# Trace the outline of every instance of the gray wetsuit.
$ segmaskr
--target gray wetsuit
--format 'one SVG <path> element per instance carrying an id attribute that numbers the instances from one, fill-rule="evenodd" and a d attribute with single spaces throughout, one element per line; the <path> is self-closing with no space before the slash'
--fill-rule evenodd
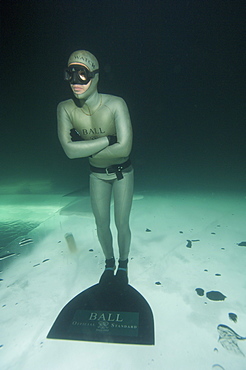
<path id="1" fill-rule="evenodd" d="M 129 254 L 131 235 L 129 224 L 129 219 L 133 194 L 133 169 L 130 164 L 121 171 L 124 178 L 118 179 L 115 172 L 103 171 L 115 165 L 121 165 L 129 162 L 128 161 L 132 146 L 132 128 L 127 105 L 123 99 L 115 96 L 104 94 L 99 94 L 97 90 L 98 74 L 90 80 L 84 93 L 79 94 L 73 90 L 76 99 L 70 99 L 59 103 L 57 111 L 58 125 L 58 136 L 61 144 L 67 156 L 72 159 L 88 157 L 91 166 L 90 183 L 90 191 L 92 208 L 95 218 L 98 236 L 101 245 L 106 259 L 111 259 L 114 255 L 112 236 L 110 225 L 110 211 L 112 195 L 114 202 L 114 214 L 118 237 L 119 256 L 120 260 L 126 260 Z M 88 52 L 80 51 L 72 54 L 69 60 L 69 65 L 80 64 L 85 66 L 92 71 L 98 67 L 96 58 Z M 70 129 L 75 129 L 83 141 L 71 141 Z M 108 137 L 116 136 L 116 142 L 111 145 Z"/>

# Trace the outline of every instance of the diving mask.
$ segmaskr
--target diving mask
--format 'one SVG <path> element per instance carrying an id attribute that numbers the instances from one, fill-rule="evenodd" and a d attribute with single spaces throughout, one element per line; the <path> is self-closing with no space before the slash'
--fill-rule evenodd
<path id="1" fill-rule="evenodd" d="M 84 85 L 88 84 L 93 77 L 95 77 L 95 73 L 99 73 L 99 69 L 97 69 L 93 71 L 89 71 L 86 67 L 82 65 L 77 64 L 79 65 L 74 64 L 65 69 L 64 74 L 64 79 L 67 81 L 71 84 L 79 84 Z"/>

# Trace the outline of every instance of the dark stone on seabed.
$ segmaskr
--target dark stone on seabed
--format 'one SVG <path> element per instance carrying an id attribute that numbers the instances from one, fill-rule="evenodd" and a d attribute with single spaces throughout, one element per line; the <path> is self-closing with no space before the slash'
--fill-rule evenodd
<path id="1" fill-rule="evenodd" d="M 234 313 L 229 313 L 228 315 L 230 319 L 236 323 L 237 321 L 237 315 Z"/>
<path id="2" fill-rule="evenodd" d="M 187 246 L 187 248 L 191 248 L 192 247 L 192 243 L 191 240 L 187 240 L 186 248 Z"/>
<path id="3" fill-rule="evenodd" d="M 246 246 L 246 241 L 242 241 L 242 242 L 236 244 L 239 246 Z"/>
<path id="4" fill-rule="evenodd" d="M 196 288 L 195 290 L 199 296 L 204 296 L 204 290 L 201 288 Z"/>
<path id="5" fill-rule="evenodd" d="M 222 301 L 226 299 L 224 298 L 228 298 L 220 292 L 218 291 L 209 291 L 211 292 L 207 292 L 206 295 L 207 298 L 214 301 Z"/>

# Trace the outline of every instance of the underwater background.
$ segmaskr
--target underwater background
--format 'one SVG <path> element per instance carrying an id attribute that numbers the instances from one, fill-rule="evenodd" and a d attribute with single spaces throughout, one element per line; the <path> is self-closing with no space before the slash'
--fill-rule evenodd
<path id="1" fill-rule="evenodd" d="M 94 0 L 57 0 L 27 1 L 9 0 L 1 3 L 1 136 L 1 167 L 0 184 L 1 206 L 1 245 L 7 245 L 21 233 L 25 235 L 48 215 L 49 211 L 39 217 L 34 209 L 26 209 L 21 220 L 15 216 L 15 195 L 23 195 L 23 203 L 30 195 L 62 195 L 78 189 L 87 194 L 89 167 L 86 159 L 69 160 L 65 155 L 58 141 L 56 130 L 56 106 L 61 101 L 71 98 L 72 94 L 68 85 L 63 79 L 63 71 L 70 54 L 77 49 L 87 49 L 98 58 L 100 66 L 99 92 L 122 96 L 126 101 L 130 111 L 134 132 L 134 145 L 131 157 L 135 170 L 136 190 L 172 190 L 221 192 L 226 191 L 245 192 L 246 164 L 245 152 L 246 116 L 245 87 L 246 78 L 245 17 L 245 4 L 239 1 L 159 0 L 143 1 L 133 0 L 120 1 Z"/>
<path id="2" fill-rule="evenodd" d="M 245 86 L 246 78 L 246 2 L 235 0 L 0 0 L 0 120 L 1 124 L 0 145 L 1 154 L 0 169 L 0 366 L 1 370 L 68 370 L 94 369 L 107 370 L 146 369 L 185 370 L 198 369 L 245 370 L 246 338 L 245 266 L 246 262 L 245 210 L 246 206 L 246 154 L 245 150 L 246 118 Z M 71 89 L 62 76 L 70 54 L 77 49 L 87 49 L 98 58 L 100 66 L 99 92 L 121 96 L 129 107 L 134 133 L 134 142 L 131 158 L 135 171 L 135 188 L 130 222 L 132 235 L 128 283 L 143 295 L 153 311 L 155 330 L 155 346 L 144 346 L 46 339 L 47 335 L 62 307 L 82 291 L 97 283 L 104 270 L 104 257 L 97 235 L 89 197 L 89 167 L 87 158 L 71 160 L 66 157 L 57 138 L 56 108 L 59 102 L 72 97 Z M 112 221 L 112 231 L 117 259 L 117 229 Z"/>

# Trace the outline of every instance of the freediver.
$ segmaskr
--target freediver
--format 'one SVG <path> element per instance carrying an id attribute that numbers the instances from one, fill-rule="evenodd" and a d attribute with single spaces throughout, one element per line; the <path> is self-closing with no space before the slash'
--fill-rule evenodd
<path id="1" fill-rule="evenodd" d="M 105 269 L 100 279 L 100 283 L 109 283 L 114 280 L 124 284 L 128 284 L 127 268 L 131 239 L 131 233 L 129 225 L 129 220 L 132 203 L 133 193 L 134 171 L 129 158 L 132 147 L 132 127 L 128 109 L 126 103 L 122 98 L 111 95 L 98 93 L 97 87 L 99 79 L 99 65 L 97 59 L 89 51 L 79 50 L 72 53 L 68 61 L 68 66 L 65 70 L 65 79 L 70 83 L 74 98 L 59 103 L 57 108 L 58 136 L 65 153 L 71 159 L 88 157 L 90 166 L 90 193 L 91 203 L 97 229 L 97 233 L 105 258 Z M 110 227 L 110 207 L 112 195 L 114 200 L 114 218 L 117 231 L 117 237 L 119 253 L 118 269 L 115 276 L 114 272 L 116 268 L 115 261 L 112 235 Z"/>

